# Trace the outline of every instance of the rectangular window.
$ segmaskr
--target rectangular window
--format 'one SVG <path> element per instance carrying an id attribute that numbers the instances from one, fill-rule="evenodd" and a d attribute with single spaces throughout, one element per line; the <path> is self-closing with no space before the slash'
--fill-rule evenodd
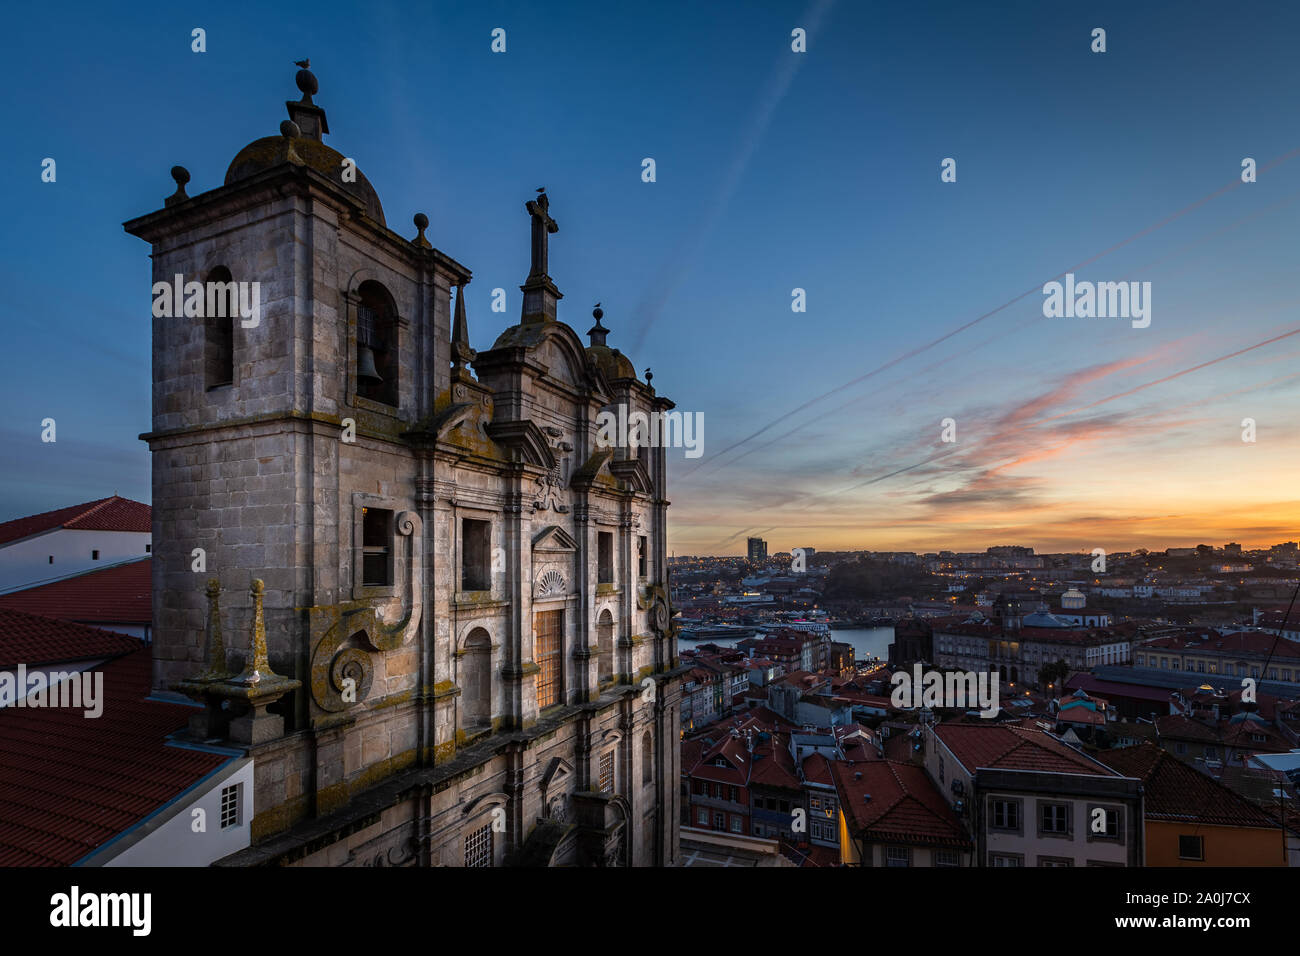
<path id="1" fill-rule="evenodd" d="M 1088 840 L 1108 839 L 1115 840 L 1120 838 L 1122 831 L 1123 808 L 1115 807 L 1087 806 Z"/>
<path id="2" fill-rule="evenodd" d="M 563 629 L 563 610 L 535 612 L 535 661 L 540 670 L 537 676 L 537 699 L 539 712 L 562 702 L 563 684 L 562 663 Z"/>
<path id="3" fill-rule="evenodd" d="M 739 792 L 737 787 L 731 786 L 729 789 L 729 798 L 731 802 L 739 802 Z"/>
<path id="4" fill-rule="evenodd" d="M 1175 750 L 1176 754 L 1181 755 L 1185 755 L 1187 752 L 1187 747 L 1185 743 L 1181 742 L 1175 742 Z"/>
<path id="5" fill-rule="evenodd" d="M 363 586 L 390 586 L 392 582 L 391 541 L 392 535 L 392 511 L 384 509 L 362 507 L 362 516 Z"/>
<path id="6" fill-rule="evenodd" d="M 708 828 L 709 813 L 707 809 L 700 808 L 697 813 L 697 822 L 700 827 Z"/>
<path id="7" fill-rule="evenodd" d="M 100 554 L 99 550 L 92 550 L 92 560 L 99 560 L 99 556 Z"/>
<path id="8" fill-rule="evenodd" d="M 648 555 L 647 540 L 645 536 L 638 536 L 638 576 L 643 579 L 647 577 L 648 571 Z"/>
<path id="9" fill-rule="evenodd" d="M 947 849 L 937 849 L 932 852 L 933 865 L 936 867 L 960 867 L 960 855 L 958 851 Z"/>
<path id="10" fill-rule="evenodd" d="M 1073 867 L 1073 862 L 1070 858 L 1055 857 L 1039 856 L 1037 865 L 1040 867 Z"/>
<path id="11" fill-rule="evenodd" d="M 612 532 L 598 532 L 598 576 L 597 580 L 599 584 L 610 584 L 614 582 L 613 537 Z"/>
<path id="12" fill-rule="evenodd" d="M 146 544 L 145 547 L 145 552 L 147 553 L 151 553 L 151 544 Z"/>
<path id="13" fill-rule="evenodd" d="M 599 791 L 603 793 L 613 793 L 615 780 L 615 756 L 612 750 L 601 754 L 599 764 Z"/>
<path id="14" fill-rule="evenodd" d="M 995 868 L 1016 867 L 1023 867 L 1023 857 L 1018 854 L 990 854 L 990 866 Z"/>
<path id="15" fill-rule="evenodd" d="M 1070 810 L 1069 804 L 1045 803 L 1039 803 L 1039 834 L 1066 835 L 1070 832 L 1069 820 Z"/>
<path id="16" fill-rule="evenodd" d="M 742 824 L 743 818 L 739 815 L 732 815 L 730 818 L 730 832 L 738 834 L 742 833 Z"/>
<path id="17" fill-rule="evenodd" d="M 1179 835 L 1179 859 L 1199 861 L 1204 861 L 1203 846 L 1203 837 L 1196 835 Z"/>
<path id="18" fill-rule="evenodd" d="M 490 823 L 475 830 L 466 838 L 465 849 L 465 867 L 484 868 L 493 867 L 493 840 L 492 827 Z"/>
<path id="19" fill-rule="evenodd" d="M 885 865 L 888 867 L 911 867 L 911 849 L 908 847 L 898 847 L 890 846 L 886 848 Z"/>
<path id="20" fill-rule="evenodd" d="M 724 830 L 726 823 L 726 814 L 719 812 L 715 812 L 713 816 L 714 822 L 714 829 L 719 830 Z"/>
<path id="21" fill-rule="evenodd" d="M 990 828 L 1002 830 L 1020 830 L 1020 805 L 1018 801 L 1000 800 L 993 800 L 991 806 Z"/>
<path id="22" fill-rule="evenodd" d="M 48 563 L 52 565 L 54 561 L 53 555 L 49 555 Z"/>
<path id="23" fill-rule="evenodd" d="M 220 828 L 224 829 L 240 826 L 240 809 L 242 790 L 242 784 L 235 784 L 223 788 L 220 795 Z"/>
<path id="24" fill-rule="evenodd" d="M 461 591 L 491 591 L 491 525 L 489 521 L 465 518 L 461 522 L 462 537 L 461 544 Z"/>

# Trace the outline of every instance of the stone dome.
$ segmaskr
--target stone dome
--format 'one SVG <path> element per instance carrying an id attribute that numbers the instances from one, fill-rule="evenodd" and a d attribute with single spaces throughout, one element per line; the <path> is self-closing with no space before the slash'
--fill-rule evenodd
<path id="1" fill-rule="evenodd" d="M 229 165 L 224 183 L 228 185 L 290 161 L 290 149 L 309 167 L 326 176 L 362 202 L 369 217 L 381 225 L 387 225 L 377 193 L 360 169 L 356 169 L 356 178 L 353 183 L 342 180 L 344 156 L 321 142 L 306 136 L 289 137 L 278 135 L 259 138 L 241 149 Z"/>
<path id="2" fill-rule="evenodd" d="M 635 368 L 630 360 L 622 353 L 605 345 L 592 345 L 586 348 L 586 353 L 589 358 L 600 370 L 607 380 L 611 381 L 627 378 L 636 379 Z"/>

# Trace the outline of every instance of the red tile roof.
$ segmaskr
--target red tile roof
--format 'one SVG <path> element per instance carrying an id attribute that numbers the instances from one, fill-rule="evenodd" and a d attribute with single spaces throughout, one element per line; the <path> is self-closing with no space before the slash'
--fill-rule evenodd
<path id="1" fill-rule="evenodd" d="M 849 765 L 840 761 L 833 764 L 837 792 L 850 832 L 873 842 L 889 842 L 963 848 L 970 848 L 971 842 L 957 817 L 921 767 L 889 760 Z"/>
<path id="2" fill-rule="evenodd" d="M 1143 781 L 1145 818 L 1154 820 L 1185 821 L 1208 825 L 1277 828 L 1277 822 L 1253 804 L 1213 779 L 1152 744 L 1144 744 L 1101 752 L 1098 758 L 1126 777 L 1135 777 Z"/>
<path id="3" fill-rule="evenodd" d="M 121 531 L 151 533 L 151 506 L 115 495 L 106 498 L 0 523 L 0 544 L 59 528 L 87 530 Z"/>
<path id="4" fill-rule="evenodd" d="M 0 710 L 0 866 L 70 865 L 179 795 L 230 758 L 223 755 L 166 746 L 163 736 L 182 727 L 193 709 L 184 706 L 145 701 L 150 688 L 151 658 L 144 648 L 104 665 L 103 711 L 101 717 L 88 720 L 80 709 L 60 708 Z"/>
<path id="5" fill-rule="evenodd" d="M 0 607 L 0 669 L 11 669 L 22 663 L 30 666 L 115 657 L 138 650 L 143 646 L 139 639 L 99 629 Z"/>
<path id="6" fill-rule="evenodd" d="M 1114 772 L 1046 733 L 1017 726 L 955 723 L 944 723 L 934 727 L 934 732 L 964 767 L 970 772 L 983 768 L 1044 771 L 1105 776 L 1115 776 Z"/>
<path id="7" fill-rule="evenodd" d="M 95 570 L 40 586 L 0 595 L 0 608 L 12 609 L 68 621 L 127 624 L 151 624 L 152 606 L 151 558 L 144 559 Z"/>

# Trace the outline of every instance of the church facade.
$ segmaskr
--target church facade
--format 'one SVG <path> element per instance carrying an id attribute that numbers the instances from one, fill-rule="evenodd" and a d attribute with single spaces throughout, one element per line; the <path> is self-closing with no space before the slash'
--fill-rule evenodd
<path id="1" fill-rule="evenodd" d="M 255 760 L 252 793 L 242 794 L 253 844 L 220 865 L 672 865 L 678 857 L 680 668 L 667 586 L 665 449 L 598 443 L 597 415 L 620 406 L 652 416 L 673 408 L 607 340 L 599 308 L 587 343 L 556 317 L 560 293 L 549 274 L 549 239 L 558 229 L 544 191 L 524 205 L 533 235 L 520 319 L 481 354 L 470 349 L 464 291 L 472 274 L 426 239 L 427 218 L 417 214 L 414 239 L 389 230 L 377 193 L 353 162 L 322 142 L 328 126 L 313 74 L 304 67 L 279 135 L 256 140 L 234 156 L 222 186 L 190 197 L 185 169 L 173 168 L 177 189 L 161 209 L 124 224 L 127 231 L 151 244 L 155 288 L 183 281 L 186 314 L 153 318 L 153 423 L 146 439 L 152 454 L 154 570 L 154 693 L 188 698 L 197 705 L 186 738 L 192 745 L 243 749 Z M 236 306 L 253 281 L 260 292 L 255 319 Z"/>

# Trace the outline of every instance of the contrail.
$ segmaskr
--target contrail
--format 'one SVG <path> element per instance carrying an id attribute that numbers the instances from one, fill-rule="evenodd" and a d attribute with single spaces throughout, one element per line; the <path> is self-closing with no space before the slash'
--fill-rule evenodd
<path id="1" fill-rule="evenodd" d="M 930 350 L 962 332 L 999 313 L 1042 289 L 1045 283 L 1062 279 L 1067 273 L 1077 271 L 1146 236 L 1240 186 L 1242 182 L 1238 176 L 1233 181 L 1094 255 L 1067 268 L 989 311 L 953 329 L 928 343 L 914 348 L 866 373 L 810 399 L 747 436 L 729 445 L 710 458 L 714 461 L 759 436 L 771 428 L 824 400 L 915 356 Z M 1259 171 L 1267 170 L 1300 155 L 1300 148 L 1296 148 L 1260 167 Z M 701 467 L 701 462 L 677 480 L 684 480 Z"/>
<path id="2" fill-rule="evenodd" d="M 665 265 L 635 313 L 641 319 L 629 354 L 638 354 L 647 336 L 669 299 L 693 264 L 699 261 L 699 249 L 704 239 L 714 228 L 729 204 L 755 152 L 806 57 L 787 50 L 778 56 L 776 66 L 752 112 L 739 148 L 734 155 L 707 211 L 690 238 L 675 246 L 675 254 Z M 803 16 L 807 40 L 810 44 L 835 0 L 814 0 Z"/>

